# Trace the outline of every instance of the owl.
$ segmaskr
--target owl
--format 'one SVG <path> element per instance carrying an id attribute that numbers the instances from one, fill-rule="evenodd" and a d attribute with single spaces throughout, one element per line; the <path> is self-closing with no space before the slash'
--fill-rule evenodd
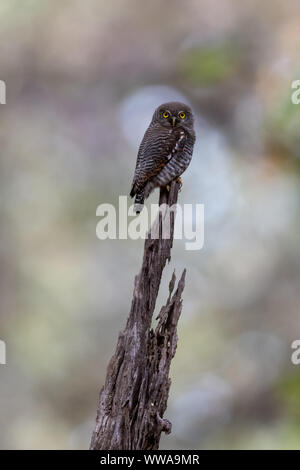
<path id="1" fill-rule="evenodd" d="M 170 102 L 160 105 L 154 112 L 151 123 L 145 133 L 139 148 L 134 176 L 131 189 L 130 196 L 135 198 L 134 210 L 137 214 L 142 210 L 144 201 L 156 187 L 161 187 L 166 186 L 172 181 L 179 178 L 181 174 L 185 171 L 191 161 L 195 139 L 195 134 L 193 125 L 194 121 L 192 111 L 188 105 L 178 102 Z"/>

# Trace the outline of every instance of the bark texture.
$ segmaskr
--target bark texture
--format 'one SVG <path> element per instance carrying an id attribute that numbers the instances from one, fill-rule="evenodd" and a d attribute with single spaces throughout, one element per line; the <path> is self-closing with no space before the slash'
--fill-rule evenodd
<path id="1" fill-rule="evenodd" d="M 175 354 L 177 343 L 177 325 L 182 307 L 182 294 L 185 282 L 185 269 L 174 292 L 176 280 L 174 273 L 169 285 L 169 296 L 165 305 L 161 308 L 155 329 L 150 328 L 163 270 L 167 261 L 170 261 L 173 238 L 175 217 L 171 216 L 171 238 L 162 239 L 161 228 L 161 218 L 158 222 L 160 227 L 160 237 L 155 239 L 147 237 L 145 241 L 143 261 L 140 273 L 136 276 L 131 309 L 124 331 L 119 334 L 116 350 L 108 366 L 105 384 L 100 393 L 97 415 L 90 448 L 94 450 L 150 450 L 158 449 L 161 432 L 171 433 L 171 424 L 164 416 L 167 405 L 170 383 L 169 372 L 171 361 Z M 172 205 L 177 203 L 179 184 L 173 181 L 169 193 L 165 188 L 160 191 L 160 204 Z"/>

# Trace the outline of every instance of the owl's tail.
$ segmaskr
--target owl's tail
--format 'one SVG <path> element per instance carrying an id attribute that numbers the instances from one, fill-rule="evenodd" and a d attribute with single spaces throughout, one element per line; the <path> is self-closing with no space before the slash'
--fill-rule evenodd
<path id="1" fill-rule="evenodd" d="M 141 191 L 136 194 L 134 202 L 134 213 L 135 211 L 138 215 L 142 210 L 144 205 L 145 194 L 144 196 L 144 191 Z"/>

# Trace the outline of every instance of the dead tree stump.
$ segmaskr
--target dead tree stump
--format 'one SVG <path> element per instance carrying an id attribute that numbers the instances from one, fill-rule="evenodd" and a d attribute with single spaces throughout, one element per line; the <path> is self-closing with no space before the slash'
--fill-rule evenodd
<path id="1" fill-rule="evenodd" d="M 90 450 L 158 450 L 161 432 L 171 433 L 171 423 L 164 416 L 167 405 L 170 383 L 169 372 L 171 361 L 175 354 L 177 342 L 177 325 L 182 307 L 182 294 L 185 282 L 185 269 L 182 274 L 175 292 L 173 293 L 176 279 L 174 273 L 169 286 L 169 296 L 166 303 L 160 311 L 156 328 L 152 330 L 151 325 L 162 274 L 167 261 L 170 261 L 173 242 L 175 217 L 172 213 L 170 239 L 162 239 L 161 218 L 159 222 L 160 229 L 159 238 L 154 239 L 149 237 L 145 240 L 143 261 L 140 273 L 136 276 L 131 309 L 124 331 L 119 334 L 116 350 L 108 366 L 105 384 L 100 393 L 96 422 L 92 437 Z M 179 186 L 177 182 L 172 182 L 170 191 L 161 188 L 159 204 L 167 204 L 171 206 L 177 203 Z"/>

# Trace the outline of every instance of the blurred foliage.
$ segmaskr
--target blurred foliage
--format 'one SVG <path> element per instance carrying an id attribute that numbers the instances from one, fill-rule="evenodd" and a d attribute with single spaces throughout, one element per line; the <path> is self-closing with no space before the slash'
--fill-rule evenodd
<path id="1" fill-rule="evenodd" d="M 300 379 L 299 375 L 295 374 L 291 374 L 284 378 L 278 385 L 277 393 L 281 403 L 283 407 L 285 407 L 295 423 L 298 427 L 300 423 Z"/>
<path id="2" fill-rule="evenodd" d="M 299 159 L 300 155 L 300 139 L 299 134 L 300 118 L 298 106 L 292 103 L 291 98 L 291 93 L 296 90 L 289 89 L 281 99 L 279 98 L 278 103 L 270 110 L 268 131 L 270 136 L 270 141 L 275 145 L 282 148 L 284 153 L 293 157 Z M 295 76 L 300 75 L 295 72 Z"/>
<path id="3" fill-rule="evenodd" d="M 237 49 L 237 44 L 230 42 L 222 42 L 224 43 L 189 49 L 183 56 L 180 63 L 180 67 L 183 73 L 183 78 L 191 81 L 195 86 L 208 85 L 213 86 L 232 77 L 236 76 L 239 63 L 239 52 Z"/>

